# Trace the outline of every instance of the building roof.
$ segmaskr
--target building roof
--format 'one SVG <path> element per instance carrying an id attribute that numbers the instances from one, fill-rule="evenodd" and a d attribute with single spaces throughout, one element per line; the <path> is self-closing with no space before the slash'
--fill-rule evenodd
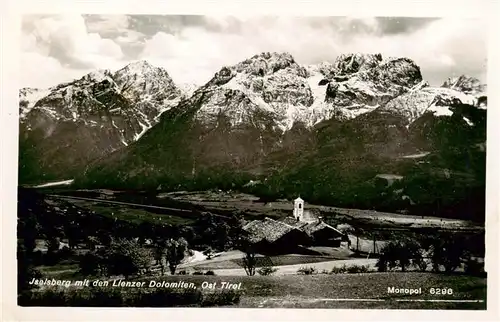
<path id="1" fill-rule="evenodd" d="M 265 220 L 255 220 L 250 222 L 242 228 L 249 233 L 249 240 L 253 243 L 257 243 L 261 241 L 265 240 L 272 243 L 296 228 L 288 224 L 268 218 L 263 219 Z"/>
<path id="2" fill-rule="evenodd" d="M 298 228 L 307 225 L 307 222 L 302 221 L 298 221 L 296 218 L 292 217 L 287 217 L 281 220 L 281 222 L 282 222 L 289 225 Z"/>
<path id="3" fill-rule="evenodd" d="M 334 232 L 340 236 L 344 235 L 342 232 L 335 228 L 321 221 L 317 221 L 319 222 L 314 222 L 310 223 L 300 228 L 309 235 L 311 235 L 320 230 L 326 229 L 331 231 Z"/>
<path id="4" fill-rule="evenodd" d="M 311 235 L 320 230 L 325 229 L 330 230 L 335 233 L 339 235 L 345 235 L 341 231 L 337 229 L 332 226 L 327 224 L 324 222 L 319 220 L 311 221 L 299 221 L 293 217 L 286 217 L 280 221 L 297 229 L 298 229 L 303 231 L 309 235 Z"/>

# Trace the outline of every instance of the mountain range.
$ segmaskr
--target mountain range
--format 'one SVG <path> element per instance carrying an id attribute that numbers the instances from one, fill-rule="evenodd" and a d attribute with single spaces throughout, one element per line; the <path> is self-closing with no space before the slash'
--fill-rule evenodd
<path id="1" fill-rule="evenodd" d="M 107 70 L 93 72 L 77 80 L 44 90 L 25 88 L 20 91 L 20 145 L 19 184 L 75 178 L 76 186 L 142 189 L 238 189 L 273 198 L 288 197 L 298 194 L 319 203 L 394 210 L 420 204 L 443 211 L 445 206 L 473 209 L 480 200 L 485 180 L 485 160 L 487 87 L 478 80 L 464 75 L 447 79 L 440 87 L 432 87 L 423 79 L 419 66 L 409 58 L 383 57 L 379 54 L 342 54 L 333 62 L 302 66 L 288 53 L 266 53 L 253 56 L 233 66 L 224 66 L 205 84 L 199 87 L 176 85 L 165 70 L 140 60 L 114 72 Z M 463 201 L 471 205 L 464 208 Z"/>

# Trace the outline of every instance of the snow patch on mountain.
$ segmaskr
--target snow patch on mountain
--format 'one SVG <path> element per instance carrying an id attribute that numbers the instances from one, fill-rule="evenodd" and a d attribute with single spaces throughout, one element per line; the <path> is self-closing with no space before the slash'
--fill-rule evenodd
<path id="1" fill-rule="evenodd" d="M 54 182 L 50 182 L 34 186 L 32 187 L 35 188 L 40 188 L 56 186 L 65 185 L 71 185 L 74 181 L 74 179 L 70 179 L 68 180 L 58 181 Z"/>
<path id="2" fill-rule="evenodd" d="M 478 96 L 485 96 L 487 91 L 487 85 L 480 82 L 480 80 L 476 78 L 465 75 L 460 75 L 460 76 L 448 78 L 442 85 L 441 87 L 459 91 L 469 95 Z"/>
<path id="3" fill-rule="evenodd" d="M 194 93 L 200 86 L 190 83 L 181 83 L 176 85 L 178 86 L 178 87 L 182 93 L 185 98 L 187 98 L 191 97 Z"/>
<path id="4" fill-rule="evenodd" d="M 473 126 L 474 124 L 471 120 L 464 116 L 463 119 L 469 126 Z"/>
<path id="5" fill-rule="evenodd" d="M 410 124 L 425 113 L 427 112 L 431 112 L 437 116 L 449 116 L 453 114 L 453 110 L 450 110 L 450 106 L 455 103 L 469 104 L 470 105 L 478 106 L 478 97 L 464 93 L 453 89 L 440 87 L 422 87 L 418 89 L 410 91 L 407 93 L 397 97 L 390 101 L 384 106 L 380 110 L 404 116 Z"/>
<path id="6" fill-rule="evenodd" d="M 49 89 L 26 88 L 22 88 L 19 93 L 19 115 L 20 119 L 24 119 L 38 101 L 49 94 L 51 90 Z"/>

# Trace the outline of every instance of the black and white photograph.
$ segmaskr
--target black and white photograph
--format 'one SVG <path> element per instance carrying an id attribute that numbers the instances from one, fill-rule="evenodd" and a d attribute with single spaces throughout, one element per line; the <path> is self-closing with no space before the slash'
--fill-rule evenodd
<path id="1" fill-rule="evenodd" d="M 488 24 L 486 19 L 462 17 L 250 15 L 134 14 L 67 13 L 22 15 L 19 28 L 17 210 L 17 306 L 26 307 L 236 308 L 438 310 L 487 311 L 486 222 L 488 55 Z"/>

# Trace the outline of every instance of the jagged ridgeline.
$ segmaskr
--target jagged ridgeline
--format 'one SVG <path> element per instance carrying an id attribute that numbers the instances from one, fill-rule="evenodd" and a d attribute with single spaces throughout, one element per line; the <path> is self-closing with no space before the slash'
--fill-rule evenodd
<path id="1" fill-rule="evenodd" d="M 349 54 L 338 57 L 335 62 L 302 67 L 288 53 L 261 53 L 232 66 L 223 67 L 208 83 L 185 95 L 172 81 L 166 71 L 142 63 L 129 66 L 125 82 L 114 74 L 106 74 L 108 90 L 93 89 L 103 85 L 103 79 L 92 81 L 90 77 L 51 89 L 46 96 L 26 89 L 24 97 L 39 95 L 39 100 L 24 99 L 21 140 L 22 150 L 20 166 L 29 180 L 62 179 L 76 178 L 75 183 L 84 187 L 147 189 L 240 189 L 268 198 L 290 197 L 299 193 L 312 202 L 355 207 L 372 207 L 395 211 L 419 206 L 422 212 L 464 211 L 464 216 L 478 217 L 484 202 L 486 119 L 486 86 L 474 78 L 463 76 L 446 80 L 441 87 L 432 87 L 423 79 L 418 66 L 409 58 L 385 58 L 380 55 Z M 83 91 L 83 99 L 77 100 L 75 94 Z"/>
<path id="2" fill-rule="evenodd" d="M 151 66 L 148 62 L 141 61 L 129 65 L 115 72 L 107 70 L 96 71 L 70 83 L 66 83 L 47 89 L 39 89 L 25 88 L 20 91 L 20 136 L 19 179 L 20 183 L 34 183 L 73 177 L 83 172 L 90 162 L 128 145 L 136 140 L 157 122 L 157 117 L 164 111 L 178 104 L 183 95 L 164 69 Z"/>

